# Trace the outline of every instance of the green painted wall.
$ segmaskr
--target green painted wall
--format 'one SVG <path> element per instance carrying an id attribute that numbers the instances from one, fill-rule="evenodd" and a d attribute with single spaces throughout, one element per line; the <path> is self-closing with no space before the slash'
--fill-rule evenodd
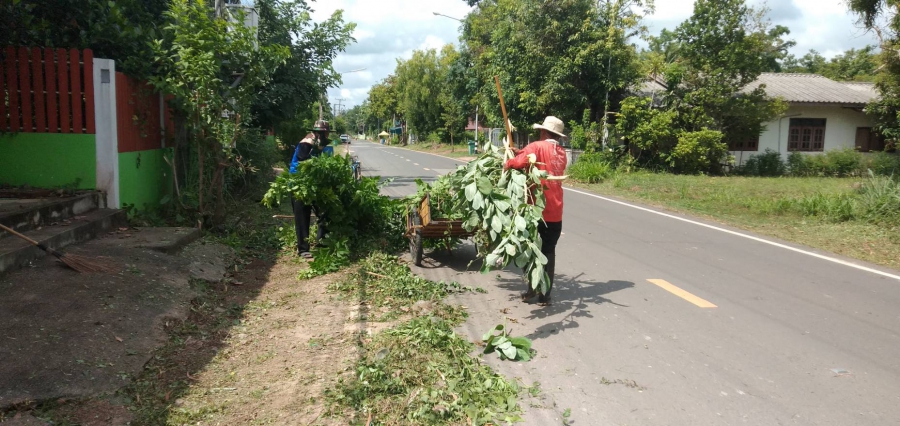
<path id="1" fill-rule="evenodd" d="M 34 187 L 49 188 L 63 187 L 77 189 L 92 189 L 96 187 L 96 148 L 95 135 L 87 134 L 22 133 L 0 135 L 0 184 L 16 186 L 27 185 Z"/>
<path id="2" fill-rule="evenodd" d="M 171 169 L 164 159 L 165 156 L 171 156 L 171 149 L 162 149 L 119 153 L 119 186 L 120 202 L 123 206 L 131 204 L 138 210 L 158 207 L 163 199 L 170 195 L 172 188 L 172 182 Z"/>

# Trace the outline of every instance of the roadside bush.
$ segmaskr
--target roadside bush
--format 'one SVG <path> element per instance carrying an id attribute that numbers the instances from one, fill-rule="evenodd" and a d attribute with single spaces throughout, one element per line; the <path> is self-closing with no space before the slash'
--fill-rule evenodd
<path id="1" fill-rule="evenodd" d="M 718 131 L 705 129 L 700 131 L 690 132 L 685 132 L 679 135 L 677 144 L 666 159 L 671 167 L 676 171 L 681 173 L 694 174 L 712 171 L 718 166 L 720 162 L 728 154 L 728 146 L 722 142 L 724 135 Z"/>
<path id="2" fill-rule="evenodd" d="M 850 176 L 861 176 L 864 171 L 862 154 L 851 148 L 827 151 L 823 154 L 805 154 L 798 152 L 793 152 L 789 155 L 787 163 L 790 175 L 795 176 L 847 177 Z"/>
<path id="3" fill-rule="evenodd" d="M 586 183 L 599 183 L 607 179 L 614 174 L 614 169 L 610 163 L 604 160 L 604 154 L 597 152 L 586 152 L 579 156 L 575 163 L 569 167 L 567 172 L 569 176 L 575 180 Z"/>
<path id="4" fill-rule="evenodd" d="M 863 161 L 865 169 L 870 170 L 876 175 L 883 176 L 900 176 L 900 154 L 883 152 L 878 152 L 865 156 Z"/>
<path id="5" fill-rule="evenodd" d="M 763 154 L 753 155 L 741 166 L 736 169 L 737 174 L 748 176 L 756 176 L 771 177 L 782 176 L 786 173 L 787 167 L 785 163 L 782 159 L 780 153 L 767 148 Z"/>
<path id="6" fill-rule="evenodd" d="M 827 151 L 824 156 L 824 168 L 826 175 L 830 175 L 839 177 L 852 176 L 857 176 L 862 175 L 863 171 L 862 166 L 862 154 L 851 147 L 843 149 Z"/>

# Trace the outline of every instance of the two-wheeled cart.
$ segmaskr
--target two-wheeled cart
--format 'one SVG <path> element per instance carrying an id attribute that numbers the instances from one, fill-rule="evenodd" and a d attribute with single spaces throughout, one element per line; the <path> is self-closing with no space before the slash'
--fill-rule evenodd
<path id="1" fill-rule="evenodd" d="M 421 266 L 423 255 L 423 239 L 468 238 L 475 234 L 466 230 L 463 226 L 463 220 L 453 220 L 431 217 L 430 198 L 427 194 L 418 206 L 411 207 L 407 213 L 407 229 L 406 234 L 410 242 L 410 252 L 413 262 L 417 266 Z"/>

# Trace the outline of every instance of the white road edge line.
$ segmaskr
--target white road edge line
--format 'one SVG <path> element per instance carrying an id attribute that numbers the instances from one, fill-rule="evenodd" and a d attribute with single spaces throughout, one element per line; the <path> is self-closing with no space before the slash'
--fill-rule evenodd
<path id="1" fill-rule="evenodd" d="M 673 219 L 707 228 L 759 242 L 803 254 L 831 262 L 890 278 L 900 281 L 900 276 L 835 258 L 808 251 L 783 244 L 746 234 L 688 219 L 620 201 L 613 199 L 569 188 L 563 188 L 569 191 L 640 210 Z"/>
<path id="2" fill-rule="evenodd" d="M 566 187 L 564 187 L 565 190 L 618 204 L 651 213 L 722 232 L 792 251 L 849 267 L 900 281 L 900 275 L 893 274 L 864 266 L 790 246 L 761 238 L 688 219 L 631 204 L 605 197 L 581 191 Z M 457 159 L 436 154 L 424 152 L 419 153 L 435 156 L 465 163 L 468 162 Z"/>

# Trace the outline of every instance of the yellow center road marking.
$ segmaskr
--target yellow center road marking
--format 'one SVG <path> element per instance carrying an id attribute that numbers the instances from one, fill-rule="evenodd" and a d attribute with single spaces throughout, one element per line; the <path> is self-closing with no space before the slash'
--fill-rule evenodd
<path id="1" fill-rule="evenodd" d="M 430 171 L 430 169 L 428 168 L 423 168 L 425 169 L 423 170 Z"/>
<path id="2" fill-rule="evenodd" d="M 419 163 L 414 163 L 414 165 L 419 166 Z"/>
<path id="3" fill-rule="evenodd" d="M 406 161 L 410 161 L 412 160 L 406 159 Z"/>
<path id="4" fill-rule="evenodd" d="M 706 300 L 692 294 L 662 279 L 648 279 L 647 281 L 658 286 L 667 291 L 699 307 L 704 308 L 716 308 L 717 306 Z"/>

